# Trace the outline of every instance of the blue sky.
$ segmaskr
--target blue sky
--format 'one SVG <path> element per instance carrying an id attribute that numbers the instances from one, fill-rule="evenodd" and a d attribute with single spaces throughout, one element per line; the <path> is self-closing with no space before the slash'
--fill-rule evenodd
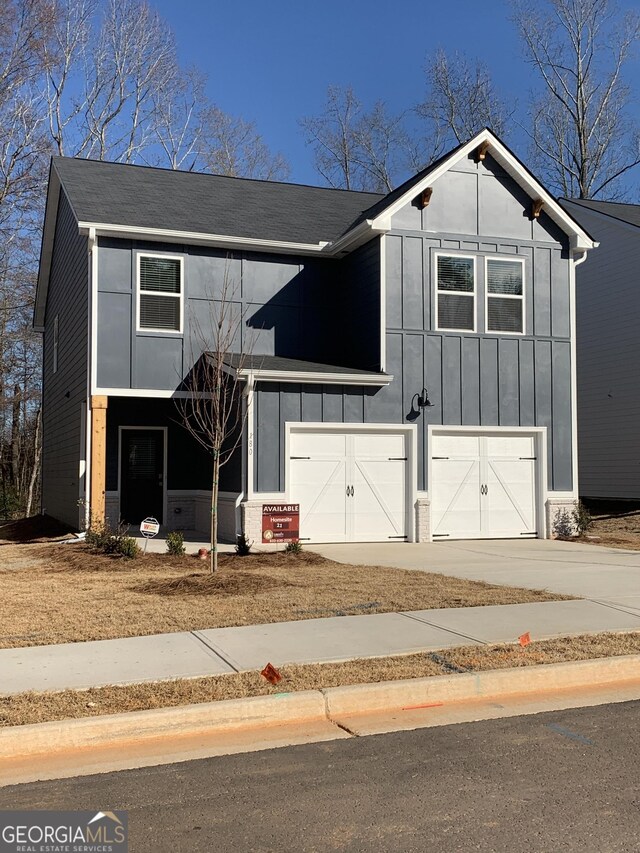
<path id="1" fill-rule="evenodd" d="M 305 145 L 296 119 L 321 112 L 328 84 L 352 85 L 363 102 L 370 104 L 381 97 L 393 111 L 409 108 L 422 99 L 424 91 L 424 67 L 427 56 L 441 46 L 448 52 L 459 50 L 471 57 L 480 57 L 489 67 L 501 93 L 524 104 L 531 84 L 530 71 L 523 58 L 518 37 L 510 20 L 508 0 L 437 0 L 399 0 L 395 5 L 381 0 L 323 0 L 319 3 L 289 0 L 230 2 L 226 0 L 151 0 L 175 32 L 182 62 L 200 67 L 209 77 L 208 94 L 223 110 L 254 120 L 270 147 L 283 152 L 292 165 L 291 181 L 320 183 L 312 164 L 312 152 Z M 526 160 L 526 143 L 510 140 Z M 623 6 L 640 9 L 640 0 L 625 1 Z M 638 63 L 632 71 L 638 81 Z"/>

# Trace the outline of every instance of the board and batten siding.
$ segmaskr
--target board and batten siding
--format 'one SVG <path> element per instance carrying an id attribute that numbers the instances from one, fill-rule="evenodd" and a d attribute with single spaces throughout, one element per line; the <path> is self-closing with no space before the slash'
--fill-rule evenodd
<path id="1" fill-rule="evenodd" d="M 579 486 L 583 497 L 639 500 L 640 496 L 640 393 L 638 382 L 638 369 L 640 362 L 640 228 L 592 212 L 581 206 L 567 203 L 567 207 L 601 245 L 576 269 L 576 319 L 578 414 Z"/>
<path id="2" fill-rule="evenodd" d="M 427 236 L 394 232 L 386 237 L 386 260 L 387 371 L 398 379 L 378 392 L 382 399 L 394 399 L 394 407 L 418 426 L 419 490 L 427 490 L 427 425 L 510 426 L 545 426 L 548 430 L 548 488 L 559 491 L 572 490 L 571 347 L 569 305 L 569 262 L 566 249 L 559 246 L 469 240 L 466 235 Z M 476 271 L 477 333 L 436 331 L 435 251 L 464 252 L 478 257 Z M 484 332 L 484 258 L 496 254 L 525 258 L 525 335 L 505 335 Z M 432 406 L 418 413 L 412 400 L 426 386 Z"/>
<path id="3" fill-rule="evenodd" d="M 78 226 L 65 195 L 60 193 L 43 336 L 43 399 L 42 510 L 75 528 L 79 524 L 80 509 L 78 505 L 81 491 L 80 474 L 80 460 L 85 457 L 82 445 L 82 405 L 87 395 L 87 351 L 89 279 L 87 238 L 78 234 Z M 53 373 L 54 319 L 58 316 L 58 348 L 57 371 Z"/>
<path id="4" fill-rule="evenodd" d="M 98 263 L 98 362 L 97 385 L 102 388 L 130 388 L 175 390 L 211 339 L 212 322 L 226 284 L 227 296 L 243 319 L 238 328 L 238 339 L 234 348 L 239 352 L 242 346 L 253 353 L 305 359 L 338 364 L 343 345 L 343 335 L 327 333 L 336 327 L 332 319 L 341 298 L 340 266 L 338 261 L 243 252 L 233 254 L 199 247 L 99 238 Z M 184 330 L 182 334 L 136 330 L 136 257 L 138 252 L 182 257 L 184 265 Z"/>

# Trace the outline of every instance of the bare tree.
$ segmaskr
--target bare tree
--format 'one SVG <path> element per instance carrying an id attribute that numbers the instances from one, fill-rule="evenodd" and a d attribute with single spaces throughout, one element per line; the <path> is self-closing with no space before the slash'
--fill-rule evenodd
<path id="1" fill-rule="evenodd" d="M 351 87 L 329 86 L 323 112 L 319 115 L 299 119 L 307 143 L 313 147 L 315 167 L 329 186 L 342 188 L 386 193 L 390 191 L 422 157 L 405 127 L 406 113 L 391 115 L 383 101 L 377 101 L 369 112 L 365 110 Z"/>
<path id="2" fill-rule="evenodd" d="M 187 396 L 176 401 L 181 422 L 187 430 L 212 457 L 212 481 L 210 535 L 210 571 L 215 572 L 218 567 L 218 504 L 221 470 L 230 460 L 241 444 L 247 409 L 243 404 L 242 395 L 245 383 L 237 377 L 251 355 L 252 341 L 243 340 L 244 315 L 235 296 L 235 289 L 227 266 L 217 298 L 210 302 L 210 314 L 204 327 L 195 314 L 191 322 L 191 343 L 192 357 L 196 357 L 193 369 L 182 385 Z"/>
<path id="3" fill-rule="evenodd" d="M 473 62 L 459 52 L 449 56 L 440 48 L 426 65 L 427 93 L 425 100 L 416 107 L 417 114 L 428 122 L 427 142 L 431 160 L 442 154 L 445 149 L 468 140 L 485 127 L 490 127 L 499 137 L 504 135 L 514 109 L 508 109 L 505 102 L 496 90 L 487 67 L 479 61 Z"/>
<path id="4" fill-rule="evenodd" d="M 624 71 L 632 49 L 640 34 L 640 15 L 630 12 L 623 15 L 610 0 L 542 0 L 537 5 L 518 1 L 514 2 L 516 22 L 527 51 L 528 58 L 541 83 L 541 91 L 531 99 L 533 157 L 539 172 L 554 191 L 570 197 L 591 198 L 601 195 L 610 198 L 620 197 L 622 191 L 620 179 L 640 163 L 640 149 L 638 129 L 629 115 L 631 92 L 624 78 Z"/>
<path id="5" fill-rule="evenodd" d="M 280 152 L 272 153 L 257 130 L 254 122 L 247 122 L 241 118 L 228 115 L 215 105 L 210 105 L 201 111 L 200 118 L 201 130 L 199 148 L 200 160 L 204 171 L 231 176 L 238 176 L 268 180 L 285 180 L 289 174 L 289 165 Z"/>

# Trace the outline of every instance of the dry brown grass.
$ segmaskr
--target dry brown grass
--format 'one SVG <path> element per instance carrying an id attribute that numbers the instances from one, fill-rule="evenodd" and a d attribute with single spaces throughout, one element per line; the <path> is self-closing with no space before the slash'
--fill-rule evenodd
<path id="1" fill-rule="evenodd" d="M 80 641 L 364 613 L 561 600 L 561 595 L 452 578 L 443 575 L 374 566 L 356 566 L 337 563 L 308 551 L 298 555 L 280 552 L 239 557 L 221 554 L 219 573 L 212 579 L 197 558 L 150 554 L 134 560 L 117 559 L 92 554 L 81 544 L 7 546 L 0 547 L 0 648 Z"/>
<path id="2" fill-rule="evenodd" d="M 9 697 L 0 697 L 0 726 L 15 726 L 71 718 L 77 718 L 214 701 L 355 684 L 434 676 L 460 671 L 476 671 L 615 656 L 640 653 L 640 632 L 627 634 L 600 634 L 534 642 L 524 648 L 517 645 L 499 645 L 476 647 L 463 647 L 431 653 L 352 661 L 343 663 L 283 666 L 280 671 L 284 679 L 276 686 L 272 686 L 257 672 L 143 684 L 95 688 L 84 691 L 67 691 L 56 693 L 24 693 Z"/>
<path id="3" fill-rule="evenodd" d="M 640 550 L 640 511 L 629 510 L 625 512 L 607 513 L 593 516 L 593 522 L 586 535 L 581 537 L 577 540 L 585 543 L 630 550 Z"/>

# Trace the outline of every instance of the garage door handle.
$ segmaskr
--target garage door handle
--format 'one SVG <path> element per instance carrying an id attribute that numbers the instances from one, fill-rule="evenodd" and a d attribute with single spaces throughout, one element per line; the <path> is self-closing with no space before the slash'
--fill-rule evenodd
<path id="1" fill-rule="evenodd" d="M 487 495 L 488 493 L 488 485 L 483 485 L 485 484 L 481 485 L 481 494 L 483 495 Z"/>
<path id="2" fill-rule="evenodd" d="M 352 486 L 347 486 L 346 491 L 346 495 L 349 496 L 353 496 L 354 494 L 354 487 Z"/>

